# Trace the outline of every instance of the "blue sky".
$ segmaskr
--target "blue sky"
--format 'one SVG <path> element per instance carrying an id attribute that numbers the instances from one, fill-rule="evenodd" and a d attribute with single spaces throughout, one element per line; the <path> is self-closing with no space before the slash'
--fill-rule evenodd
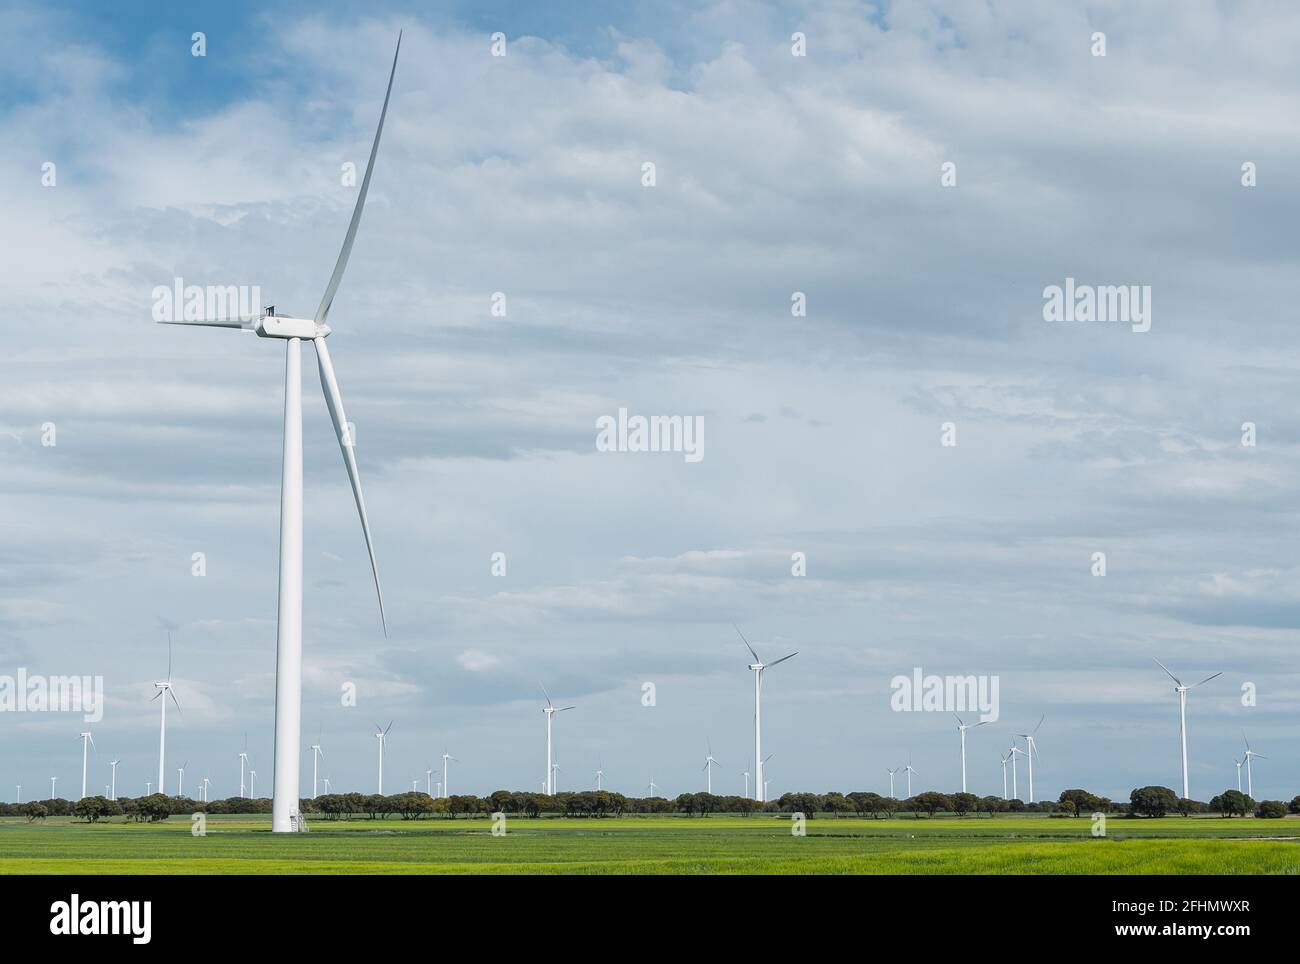
<path id="1" fill-rule="evenodd" d="M 405 5 L 172 8 L 5 4 L 0 10 L 0 170 L 8 346 L 0 370 L 0 672 L 104 674 L 111 701 L 95 740 L 137 792 L 156 769 L 156 704 L 148 704 L 172 628 L 183 717 L 169 724 L 169 750 L 229 795 L 245 730 L 262 780 L 270 771 L 282 359 L 268 340 L 153 326 L 151 291 L 173 283 L 257 285 L 283 311 L 309 313 L 321 295 L 355 196 L 340 168 L 365 161 L 398 28 L 407 32 L 369 205 L 333 314 L 331 348 L 358 446 L 393 632 L 380 634 L 360 535 L 314 375 L 305 378 L 307 492 L 305 734 L 322 730 L 335 787 L 371 788 L 374 720 L 395 720 L 387 772 L 402 787 L 446 748 L 461 758 L 460 787 L 481 792 L 540 782 L 544 734 L 538 680 L 577 709 L 556 728 L 563 786 L 586 785 L 599 757 L 614 788 L 700 789 L 705 740 L 725 766 L 716 785 L 738 788 L 750 751 L 751 684 L 733 621 L 766 653 L 800 650 L 771 675 L 763 710 L 774 789 L 885 789 L 885 770 L 912 756 L 927 788 L 957 786 L 957 735 L 948 715 L 891 711 L 889 679 L 912 671 L 999 676 L 1002 719 L 968 737 L 972 790 L 1000 792 L 999 751 L 1042 714 L 1040 794 L 1078 785 L 1116 797 L 1143 783 L 1177 784 L 1177 700 L 1150 656 L 1191 677 L 1225 673 L 1192 696 L 1192 791 L 1202 799 L 1234 783 L 1243 730 L 1263 754 L 1256 796 L 1292 797 L 1300 768 L 1288 755 L 1300 693 L 1293 657 L 1300 591 L 1294 554 L 1300 438 L 1292 402 L 1297 130 L 1292 109 L 1299 16 L 1286 5 L 784 4 L 721 2 L 671 5 Z M 0 717 L 0 790 L 79 776 L 78 719 Z M 619 410 L 704 418 L 706 457 L 597 452 L 596 419 Z M 1152 327 L 1044 321 L 1042 291 L 1066 281 L 1152 286 Z M 190 56 L 191 31 L 207 33 L 208 56 Z M 790 56 L 793 31 L 807 34 L 808 57 Z M 507 57 L 489 55 L 494 30 L 507 34 Z M 1107 57 L 1091 56 L 1093 31 L 1107 32 Z M 790 315 L 792 292 L 807 295 L 807 317 Z M 39 444 L 44 422 L 58 425 L 58 446 Z M 492 553 L 507 553 L 508 575 L 491 575 Z M 356 684 L 359 706 L 339 705 L 343 685 Z M 192 553 L 206 553 L 207 576 L 191 576 Z M 806 553 L 807 576 L 791 575 L 792 553 Z"/>

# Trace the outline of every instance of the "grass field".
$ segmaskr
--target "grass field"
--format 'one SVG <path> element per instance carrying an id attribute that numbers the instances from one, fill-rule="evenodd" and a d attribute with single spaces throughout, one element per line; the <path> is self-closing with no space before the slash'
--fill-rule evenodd
<path id="1" fill-rule="evenodd" d="M 204 837 L 192 836 L 189 821 L 176 817 L 162 824 L 76 823 L 64 817 L 31 824 L 22 819 L 0 819 L 0 873 L 217 874 L 669 873 L 1078 874 L 1300 874 L 1300 821 L 1206 818 L 1110 819 L 1106 838 L 1092 837 L 1090 820 L 1025 817 L 870 820 L 820 818 L 808 821 L 806 837 L 793 837 L 789 821 L 757 817 L 633 817 L 577 820 L 509 818 L 505 836 L 493 836 L 489 819 L 460 820 L 312 822 L 311 833 L 291 836 L 271 835 L 268 817 L 211 816 Z"/>

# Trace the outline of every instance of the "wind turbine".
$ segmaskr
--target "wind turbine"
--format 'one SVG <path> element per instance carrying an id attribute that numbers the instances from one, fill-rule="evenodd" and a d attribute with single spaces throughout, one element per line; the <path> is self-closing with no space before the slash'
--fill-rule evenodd
<path id="1" fill-rule="evenodd" d="M 249 774 L 250 782 L 250 797 L 256 800 L 255 793 L 255 784 L 256 770 L 250 768 Z"/>
<path id="2" fill-rule="evenodd" d="M 1013 744 L 1008 751 L 1008 755 L 1010 759 L 1012 771 L 1012 799 L 1019 799 L 1018 792 L 1018 788 L 1016 762 L 1015 758 L 1017 754 L 1025 756 L 1025 752 L 1021 750 Z"/>
<path id="3" fill-rule="evenodd" d="M 653 780 L 650 780 L 648 786 L 648 797 L 655 797 L 658 786 Z"/>
<path id="4" fill-rule="evenodd" d="M 387 735 L 393 724 L 392 720 L 386 729 L 376 723 L 377 732 L 373 735 L 378 739 L 378 788 L 377 793 L 382 796 L 383 794 L 383 770 L 386 739 Z"/>
<path id="5" fill-rule="evenodd" d="M 703 768 L 706 774 L 707 784 L 707 792 L 712 795 L 711 770 L 714 767 L 721 767 L 720 763 L 713 758 L 711 752 L 711 744 L 706 740 L 707 752 L 706 760 Z"/>
<path id="6" fill-rule="evenodd" d="M 747 768 L 744 772 L 744 796 L 748 799 L 750 795 L 749 788 L 749 784 L 750 772 Z"/>
<path id="7" fill-rule="evenodd" d="M 1241 770 L 1246 760 L 1239 761 L 1234 758 L 1237 774 L 1237 789 L 1240 793 L 1242 789 L 1241 780 Z"/>
<path id="8" fill-rule="evenodd" d="M 1252 761 L 1255 758 L 1267 759 L 1267 757 L 1252 750 L 1243 732 L 1243 739 L 1246 748 L 1244 754 L 1247 776 L 1247 796 L 1253 798 Z"/>
<path id="9" fill-rule="evenodd" d="M 432 791 L 432 781 L 431 776 L 433 771 L 429 767 L 426 771 L 426 794 L 431 797 L 433 796 Z"/>
<path id="10" fill-rule="evenodd" d="M 1009 761 L 1014 761 L 1014 754 L 1009 753 L 1004 757 L 1000 755 L 1003 785 L 1003 799 L 1007 799 L 1007 765 Z"/>
<path id="11" fill-rule="evenodd" d="M 56 776 L 51 776 L 51 799 L 55 799 L 55 785 L 57 778 Z"/>
<path id="12" fill-rule="evenodd" d="M 252 330 L 261 337 L 286 341 L 284 425 L 282 472 L 274 750 L 273 832 L 292 832 L 298 828 L 302 661 L 303 562 L 303 485 L 301 343 L 309 339 L 315 346 L 322 389 L 340 446 L 363 530 L 379 605 L 381 624 L 387 636 L 377 565 L 354 450 L 354 442 L 325 340 L 332 331 L 326 322 L 350 256 L 369 189 L 388 106 L 401 42 L 400 32 L 385 96 L 367 167 L 339 256 L 313 319 L 276 315 L 273 308 L 263 309 L 257 316 L 205 321 L 174 321 L 165 323 Z"/>
<path id="13" fill-rule="evenodd" d="M 169 651 L 168 672 L 166 681 L 155 681 L 156 694 L 152 699 L 161 701 L 160 737 L 158 781 L 159 793 L 165 793 L 165 750 L 166 710 L 167 700 L 165 694 L 171 698 L 180 713 L 181 708 L 172 686 L 171 678 L 172 674 L 172 637 L 169 631 L 168 636 Z"/>
<path id="14" fill-rule="evenodd" d="M 444 797 L 449 795 L 448 788 L 449 788 L 448 773 L 448 761 L 461 762 L 444 750 L 442 755 L 443 767 L 442 793 Z"/>
<path id="15" fill-rule="evenodd" d="M 753 657 L 754 662 L 747 667 L 754 672 L 754 692 L 755 696 L 754 729 L 755 748 L 754 757 L 757 762 L 755 776 L 755 798 L 760 802 L 766 801 L 766 782 L 763 778 L 763 760 L 761 752 L 761 686 L 763 671 L 797 655 L 797 651 L 782 657 L 769 664 L 764 664 L 750 644 L 737 627 L 733 625 Z"/>
<path id="16" fill-rule="evenodd" d="M 240 767 L 240 790 L 239 794 L 242 799 L 246 794 L 245 785 L 245 767 L 248 762 L 247 743 L 247 735 L 245 732 L 244 741 L 244 749 L 239 753 Z"/>
<path id="17" fill-rule="evenodd" d="M 1186 718 L 1186 699 L 1187 693 L 1190 689 L 1203 684 L 1221 675 L 1221 672 L 1217 672 L 1195 684 L 1189 686 L 1184 684 L 1176 677 L 1156 658 L 1152 657 L 1166 674 L 1176 683 L 1175 690 L 1179 694 L 1180 704 L 1180 732 L 1182 763 L 1183 790 L 1182 798 L 1190 798 L 1189 789 L 1187 753 Z"/>
<path id="18" fill-rule="evenodd" d="M 202 789 L 203 801 L 208 802 L 209 795 L 210 779 L 205 776 L 202 781 L 201 785 Z"/>
<path id="19" fill-rule="evenodd" d="M 1042 715 L 1032 731 L 1014 735 L 1026 740 L 1027 746 L 1025 753 L 1027 757 L 1028 767 L 1029 794 L 1028 803 L 1034 803 L 1033 770 L 1034 761 L 1038 756 L 1034 737 L 1044 720 L 1046 715 Z"/>
<path id="20" fill-rule="evenodd" d="M 147 781 L 146 784 L 147 791 L 146 795 L 152 795 L 152 788 L 153 784 L 152 781 Z"/>
<path id="21" fill-rule="evenodd" d="M 767 777 L 767 764 L 774 756 L 774 754 L 770 754 L 762 759 L 759 769 L 764 774 L 763 785 L 763 800 L 767 800 L 767 789 L 770 781 Z"/>
<path id="22" fill-rule="evenodd" d="M 186 760 L 178 769 L 178 784 L 177 797 L 179 798 L 184 796 L 183 791 L 183 782 L 184 772 L 188 761 Z"/>
<path id="23" fill-rule="evenodd" d="M 21 793 L 22 785 L 18 784 L 20 785 L 16 785 L 16 802 L 21 805 Z"/>
<path id="24" fill-rule="evenodd" d="M 571 705 L 558 708 L 554 706 L 544 686 L 539 683 L 543 692 L 547 705 L 543 709 L 546 720 L 546 786 L 545 793 L 552 796 L 556 792 L 554 778 L 552 745 L 552 727 L 553 719 L 556 713 L 573 709 L 575 706 Z"/>
<path id="25" fill-rule="evenodd" d="M 912 775 L 918 772 L 912 767 L 911 763 L 910 752 L 907 766 L 904 768 L 907 779 L 907 790 L 908 798 L 912 798 Z"/>
<path id="26" fill-rule="evenodd" d="M 318 733 L 318 743 L 309 746 L 313 753 L 313 791 L 312 795 L 313 799 L 317 796 L 317 784 L 318 764 L 319 760 L 323 758 L 323 751 L 321 745 L 321 733 L 323 733 L 323 728 Z"/>
<path id="27" fill-rule="evenodd" d="M 902 767 L 896 767 L 892 769 L 886 769 L 889 775 L 890 785 L 890 789 L 889 794 L 890 798 L 894 798 L 895 793 L 894 790 L 894 779 L 895 775 Z"/>
<path id="28" fill-rule="evenodd" d="M 551 778 L 552 793 L 558 793 L 558 774 L 562 771 L 557 761 L 552 764 L 552 780 Z"/>
<path id="29" fill-rule="evenodd" d="M 83 744 L 83 769 L 82 776 L 81 799 L 87 795 L 87 780 L 88 758 L 89 747 L 94 745 L 93 737 L 89 730 L 80 733 L 80 737 Z"/>
<path id="30" fill-rule="evenodd" d="M 115 789 L 116 785 L 116 771 L 120 760 L 110 760 L 111 772 L 111 785 L 110 800 L 116 800 L 116 793 Z"/>
<path id="31" fill-rule="evenodd" d="M 954 716 L 957 720 L 960 737 L 961 751 L 961 769 L 962 779 L 961 784 L 963 793 L 967 792 L 966 765 L 966 731 L 984 725 L 989 721 L 982 721 L 975 724 L 965 724 L 955 713 Z"/>
<path id="32" fill-rule="evenodd" d="M 325 792 L 327 795 L 330 794 L 330 778 L 327 774 L 324 780 Z"/>
<path id="33" fill-rule="evenodd" d="M 596 778 L 596 790 L 599 791 L 603 789 L 603 764 L 598 756 L 598 767 L 595 774 Z"/>

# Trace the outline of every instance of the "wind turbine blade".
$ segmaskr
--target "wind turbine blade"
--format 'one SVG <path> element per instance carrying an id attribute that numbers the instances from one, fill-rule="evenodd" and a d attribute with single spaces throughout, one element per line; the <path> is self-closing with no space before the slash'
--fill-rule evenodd
<path id="1" fill-rule="evenodd" d="M 789 654 L 777 660 L 772 663 L 767 665 L 765 668 L 769 668 L 787 660 L 798 654 L 797 651 Z"/>
<path id="2" fill-rule="evenodd" d="M 157 323 L 167 325 L 206 327 L 253 330 L 258 319 L 250 317 L 248 318 L 207 320 L 203 321 L 169 320 L 158 321 Z"/>
<path id="3" fill-rule="evenodd" d="M 381 724 L 375 723 L 376 728 L 377 732 L 383 733 L 383 728 Z"/>
<path id="4" fill-rule="evenodd" d="M 390 731 L 392 726 L 395 721 L 390 720 L 390 724 L 388 726 L 384 731 L 385 735 Z"/>
<path id="5" fill-rule="evenodd" d="M 401 41 L 400 32 L 381 113 L 365 173 L 347 232 L 333 272 L 315 316 L 315 321 L 319 324 L 325 323 L 349 259 L 367 196 L 388 107 Z"/>
<path id="6" fill-rule="evenodd" d="M 1252 751 L 1252 756 L 1256 758 L 1263 759 L 1268 759 L 1268 757 L 1264 755 L 1257 752 Z"/>
<path id="7" fill-rule="evenodd" d="M 1220 672 L 1216 672 L 1216 673 L 1202 680 L 1193 686 L 1198 686 L 1203 684 L 1223 674 Z"/>
<path id="8" fill-rule="evenodd" d="M 88 732 L 88 737 L 91 747 L 97 751 L 97 748 L 93 739 L 93 735 Z"/>
<path id="9" fill-rule="evenodd" d="M 570 705 L 568 706 L 561 707 L 556 711 L 559 712 L 570 710 L 577 707 L 574 705 Z"/>
<path id="10" fill-rule="evenodd" d="M 1182 686 L 1181 681 L 1170 672 L 1166 666 L 1153 656 L 1152 658 L 1178 686 Z"/>
<path id="11" fill-rule="evenodd" d="M 957 721 L 960 727 L 965 725 L 959 716 L 955 713 L 953 713 L 954 717 Z"/>
<path id="12" fill-rule="evenodd" d="M 1033 730 L 1031 731 L 1031 735 L 1036 734 L 1038 730 L 1041 726 L 1045 719 L 1045 714 L 1041 716 L 1040 715 L 1040 719 Z"/>
<path id="13" fill-rule="evenodd" d="M 166 691 L 171 697 L 178 711 L 179 712 L 183 712 L 178 699 L 175 694 L 174 690 L 169 686 Z"/>
<path id="14" fill-rule="evenodd" d="M 151 698 L 151 702 L 156 700 L 163 695 L 163 690 L 159 689 L 153 698 Z"/>
<path id="15" fill-rule="evenodd" d="M 383 605 L 382 591 L 377 569 L 377 563 L 355 456 L 355 445 L 347 422 L 337 381 L 324 337 L 319 336 L 314 339 L 321 383 L 327 406 L 340 446 L 363 531 L 375 585 L 384 635 L 387 637 L 386 620 Z"/>
<path id="16" fill-rule="evenodd" d="M 976 724 L 975 723 L 973 728 L 976 728 L 983 725 L 988 725 L 986 724 L 990 721 L 981 721 Z"/>
<path id="17" fill-rule="evenodd" d="M 736 625 L 733 623 L 733 627 L 751 653 L 755 663 L 761 663 L 762 661 Z"/>
<path id="18" fill-rule="evenodd" d="M 167 679 L 170 683 L 172 676 L 172 635 L 170 631 L 168 632 L 169 654 L 168 672 Z"/>

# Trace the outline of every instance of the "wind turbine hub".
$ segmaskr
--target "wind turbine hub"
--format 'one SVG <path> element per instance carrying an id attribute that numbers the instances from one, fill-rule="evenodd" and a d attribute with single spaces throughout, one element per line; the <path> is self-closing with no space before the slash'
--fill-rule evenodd
<path id="1" fill-rule="evenodd" d="M 266 311 L 258 318 L 254 330 L 259 337 L 288 339 L 295 338 L 311 340 L 317 337 L 327 337 L 332 331 L 327 324 L 319 323 L 312 319 L 305 319 L 288 316 L 276 315 L 273 308 Z"/>

